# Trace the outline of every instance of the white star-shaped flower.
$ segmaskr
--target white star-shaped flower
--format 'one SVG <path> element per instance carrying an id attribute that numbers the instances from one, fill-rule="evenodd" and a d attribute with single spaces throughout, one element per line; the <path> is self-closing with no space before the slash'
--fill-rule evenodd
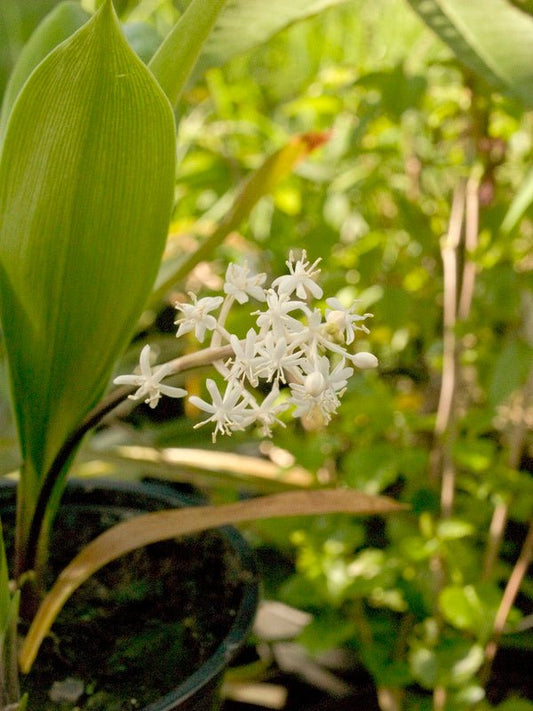
<path id="1" fill-rule="evenodd" d="M 217 384 L 211 379 L 207 379 L 206 386 L 212 399 L 212 404 L 196 396 L 189 396 L 189 402 L 199 409 L 210 413 L 210 417 L 195 425 L 195 429 L 210 422 L 215 423 L 215 429 L 212 435 L 213 442 L 215 442 L 217 433 L 230 435 L 235 430 L 244 430 L 251 420 L 247 407 L 249 397 L 238 380 L 230 380 L 223 395 L 219 391 Z"/>
<path id="2" fill-rule="evenodd" d="M 257 323 L 262 332 L 272 332 L 276 338 L 284 337 L 288 333 L 294 333 L 299 332 L 304 328 L 300 321 L 290 314 L 297 310 L 304 312 L 308 310 L 306 305 L 302 301 L 291 300 L 287 294 L 278 294 L 273 290 L 269 290 L 266 295 L 267 307 L 265 311 L 253 312 L 258 316 Z"/>
<path id="3" fill-rule="evenodd" d="M 238 379 L 246 378 L 252 387 L 257 387 L 259 381 L 259 377 L 262 369 L 260 360 L 258 360 L 257 351 L 259 337 L 254 329 L 249 329 L 246 336 L 245 340 L 241 341 L 236 335 L 231 334 L 230 339 L 230 343 L 234 352 L 233 364 L 231 368 L 231 372 L 232 376 Z"/>
<path id="4" fill-rule="evenodd" d="M 183 397 L 187 395 L 187 391 L 181 388 L 166 385 L 159 382 L 171 373 L 165 365 L 152 369 L 150 362 L 151 349 L 149 345 L 145 345 L 140 354 L 140 374 L 122 375 L 115 378 L 113 382 L 119 385 L 126 385 L 137 386 L 138 390 L 133 394 L 128 396 L 131 399 L 143 399 L 151 408 L 155 408 L 163 394 L 170 397 L 179 398 Z"/>
<path id="5" fill-rule="evenodd" d="M 179 337 L 185 333 L 194 330 L 196 337 L 200 343 L 203 342 L 206 331 L 213 331 L 217 326 L 217 319 L 209 313 L 219 307 L 225 299 L 221 296 L 217 297 L 206 297 L 199 299 L 191 291 L 189 293 L 192 303 L 177 303 L 175 308 L 183 313 L 183 318 L 178 318 L 174 323 L 179 326 L 176 336 Z"/>
<path id="6" fill-rule="evenodd" d="M 232 263 L 229 264 L 226 271 L 224 287 L 224 292 L 229 295 L 234 297 L 238 303 L 242 304 L 248 301 L 250 296 L 259 301 L 265 301 L 266 297 L 265 292 L 262 286 L 266 279 L 266 273 L 256 274 L 251 273 L 246 262 L 242 266 Z"/>
<path id="7" fill-rule="evenodd" d="M 276 383 L 270 392 L 259 405 L 254 397 L 250 401 L 250 407 L 249 409 L 251 421 L 259 424 L 262 437 L 272 437 L 272 427 L 277 423 L 285 428 L 285 423 L 277 417 L 278 415 L 289 407 L 289 402 L 276 402 L 279 396 L 279 389 Z"/>
<path id="8" fill-rule="evenodd" d="M 274 379 L 286 383 L 286 372 L 290 373 L 299 367 L 303 363 L 304 356 L 301 350 L 290 347 L 285 338 L 283 337 L 276 339 L 272 333 L 268 333 L 264 339 L 258 344 L 257 357 L 257 365 L 260 371 L 264 371 L 267 381 Z"/>
<path id="9" fill-rule="evenodd" d="M 277 289 L 279 294 L 287 294 L 289 296 L 295 292 L 298 298 L 306 301 L 310 294 L 317 299 L 322 298 L 323 292 L 321 287 L 314 281 L 320 272 L 316 267 L 320 263 L 321 259 L 317 259 L 312 265 L 307 259 L 307 254 L 303 249 L 300 259 L 295 259 L 292 250 L 289 255 L 289 259 L 286 263 L 289 269 L 290 274 L 281 276 L 274 280 L 272 286 Z"/>

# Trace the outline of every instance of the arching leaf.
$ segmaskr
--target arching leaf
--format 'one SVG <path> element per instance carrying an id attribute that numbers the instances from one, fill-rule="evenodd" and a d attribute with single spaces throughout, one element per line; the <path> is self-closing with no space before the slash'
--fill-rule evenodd
<path id="1" fill-rule="evenodd" d="M 347 2 L 345 0 L 258 0 L 228 0 L 205 44 L 199 62 L 198 71 L 203 71 L 212 66 L 220 66 L 231 58 L 265 42 L 271 37 L 290 25 L 319 13 L 329 8 Z"/>
<path id="2" fill-rule="evenodd" d="M 409 0 L 410 4 L 432 30 L 449 46 L 459 59 L 498 88 L 510 92 L 529 106 L 533 106 L 533 17 L 506 0 Z"/>
<path id="3" fill-rule="evenodd" d="M 391 499 L 347 489 L 325 490 L 286 492 L 235 503 L 218 506 L 206 506 L 160 511 L 142 515 L 122 522 L 100 535 L 81 551 L 60 575 L 54 586 L 43 602 L 33 621 L 21 651 L 20 660 L 21 669 L 25 674 L 29 671 L 42 641 L 60 610 L 71 595 L 81 584 L 103 566 L 125 554 L 148 544 L 229 524 L 278 517 L 312 515 L 342 512 L 357 515 L 377 515 L 403 511 L 406 507 Z"/>

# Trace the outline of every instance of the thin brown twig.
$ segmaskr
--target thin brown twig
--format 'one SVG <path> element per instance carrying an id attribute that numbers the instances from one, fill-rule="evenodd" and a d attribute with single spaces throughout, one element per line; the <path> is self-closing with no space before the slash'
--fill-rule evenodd
<path id="1" fill-rule="evenodd" d="M 474 253 L 478 246 L 479 230 L 479 176 L 473 172 L 466 183 L 465 206 L 465 228 L 464 232 L 465 240 L 465 255 L 462 273 L 461 286 L 457 315 L 459 321 L 465 321 L 469 316 L 473 298 L 477 266 L 473 258 Z"/>
<path id="2" fill-rule="evenodd" d="M 461 182 L 455 187 L 453 199 L 448 232 L 442 243 L 441 249 L 444 277 L 443 336 L 443 371 L 440 395 L 435 428 L 435 434 L 441 437 L 446 430 L 450 421 L 452 409 L 456 378 L 455 355 L 456 345 L 457 297 L 458 293 L 457 272 L 457 253 L 461 238 L 465 209 L 465 184 Z"/>
<path id="3" fill-rule="evenodd" d="M 533 520 L 529 526 L 528 532 L 524 541 L 520 554 L 505 588 L 493 625 L 493 630 L 491 639 L 485 649 L 485 663 L 480 675 L 482 683 L 486 684 L 490 677 L 492 666 L 505 626 L 507 619 L 515 601 L 523 581 L 533 557 Z"/>
<path id="4" fill-rule="evenodd" d="M 448 231 L 441 245 L 441 254 L 443 266 L 444 290 L 443 317 L 443 358 L 441 386 L 434 433 L 435 441 L 430 457 L 430 477 L 434 482 L 441 481 L 441 508 L 443 516 L 450 517 L 453 506 L 455 483 L 455 467 L 452 455 L 452 447 L 455 428 L 453 420 L 454 402 L 457 385 L 457 338 L 456 334 L 458 297 L 460 289 L 458 278 L 458 252 L 461 241 L 465 216 L 466 192 L 465 181 L 460 181 L 454 190 Z"/>
<path id="5" fill-rule="evenodd" d="M 486 581 L 491 578 L 502 544 L 508 517 L 509 501 L 501 501 L 496 504 L 493 512 L 489 532 L 489 536 L 483 565 L 482 580 Z M 519 422 L 514 423 L 509 435 L 509 452 L 507 462 L 509 468 L 515 470 L 519 468 L 520 460 L 529 428 L 527 423 L 525 414 L 533 398 L 533 367 L 527 381 L 522 390 L 522 406 L 523 415 Z"/>

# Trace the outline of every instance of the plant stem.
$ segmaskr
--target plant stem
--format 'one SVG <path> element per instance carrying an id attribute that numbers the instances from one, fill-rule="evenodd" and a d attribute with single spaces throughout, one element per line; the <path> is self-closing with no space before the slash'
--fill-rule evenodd
<path id="1" fill-rule="evenodd" d="M 533 397 L 533 367 L 527 381 L 522 390 L 521 398 L 522 402 L 520 406 L 523 415 L 518 422 L 514 422 L 508 437 L 509 445 L 508 465 L 510 469 L 518 469 L 527 434 L 529 430 L 525 415 Z M 482 580 L 487 581 L 492 575 L 503 540 L 508 515 L 509 505 L 508 501 L 502 501 L 496 504 L 491 521 L 487 546 L 483 567 Z"/>
<path id="2" fill-rule="evenodd" d="M 454 189 L 448 231 L 441 244 L 441 255 L 443 267 L 444 291 L 443 316 L 443 358 L 441 386 L 434 432 L 434 443 L 430 456 L 430 479 L 436 484 L 440 479 L 441 509 L 441 518 L 449 518 L 453 511 L 456 482 L 456 469 L 453 454 L 453 448 L 457 435 L 457 397 L 459 378 L 459 364 L 460 348 L 457 337 L 458 322 L 467 320 L 469 315 L 475 286 L 476 266 L 469 256 L 474 250 L 478 242 L 479 199 L 478 195 L 479 181 L 472 172 L 468 180 L 459 182 Z M 446 581 L 446 574 L 443 557 L 437 554 L 430 562 L 434 584 L 435 602 Z M 435 686 L 433 693 L 433 711 L 444 711 L 448 693 L 444 686 Z M 437 609 L 436 616 L 440 617 Z"/>
<path id="3" fill-rule="evenodd" d="M 28 536 L 25 553 L 18 556 L 19 566 L 17 573 L 17 579 L 25 572 L 36 567 L 38 548 L 43 529 L 43 524 L 50 497 L 66 465 L 71 458 L 85 434 L 101 422 L 104 417 L 111 412 L 131 394 L 135 388 L 129 385 L 117 388 L 92 409 L 81 423 L 65 442 L 54 459 L 46 475 L 37 500 Z M 169 371 L 169 375 L 212 364 L 218 360 L 228 357 L 234 352 L 230 345 L 216 348 L 208 348 L 175 359 L 165 364 Z"/>
<path id="4" fill-rule="evenodd" d="M 455 482 L 455 469 L 452 456 L 452 449 L 455 427 L 453 415 L 457 376 L 457 342 L 456 338 L 457 308 L 459 288 L 458 283 L 458 249 L 460 244 L 465 214 L 465 200 L 466 190 L 464 181 L 460 181 L 454 190 L 448 230 L 441 244 L 441 254 L 443 266 L 444 286 L 443 325 L 443 360 L 441 386 L 434 432 L 434 443 L 430 456 L 430 479 L 436 484 L 440 479 L 441 487 L 441 507 L 443 516 L 450 516 L 453 505 Z"/>
<path id="5" fill-rule="evenodd" d="M 505 588 L 493 625 L 492 637 L 485 649 L 485 663 L 480 675 L 482 683 L 486 684 L 490 676 L 492 666 L 504 629 L 506 621 L 514 603 L 533 557 L 533 520 L 530 525 L 518 559 L 515 565 Z"/>

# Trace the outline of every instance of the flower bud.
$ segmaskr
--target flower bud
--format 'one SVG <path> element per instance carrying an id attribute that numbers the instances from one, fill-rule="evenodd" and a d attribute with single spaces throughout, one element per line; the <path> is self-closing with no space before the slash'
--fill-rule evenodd
<path id="1" fill-rule="evenodd" d="M 346 322 L 346 315 L 344 311 L 338 310 L 333 310 L 328 312 L 326 318 L 327 323 L 332 325 L 338 328 L 342 328 Z"/>
<path id="2" fill-rule="evenodd" d="M 361 369 L 370 369 L 378 367 L 378 360 L 375 355 L 368 352 L 359 352 L 351 359 L 355 366 Z"/>
<path id="3" fill-rule="evenodd" d="M 319 371 L 314 371 L 306 376 L 304 383 L 304 386 L 307 393 L 313 397 L 316 397 L 322 393 L 325 387 L 325 380 L 323 375 Z"/>

